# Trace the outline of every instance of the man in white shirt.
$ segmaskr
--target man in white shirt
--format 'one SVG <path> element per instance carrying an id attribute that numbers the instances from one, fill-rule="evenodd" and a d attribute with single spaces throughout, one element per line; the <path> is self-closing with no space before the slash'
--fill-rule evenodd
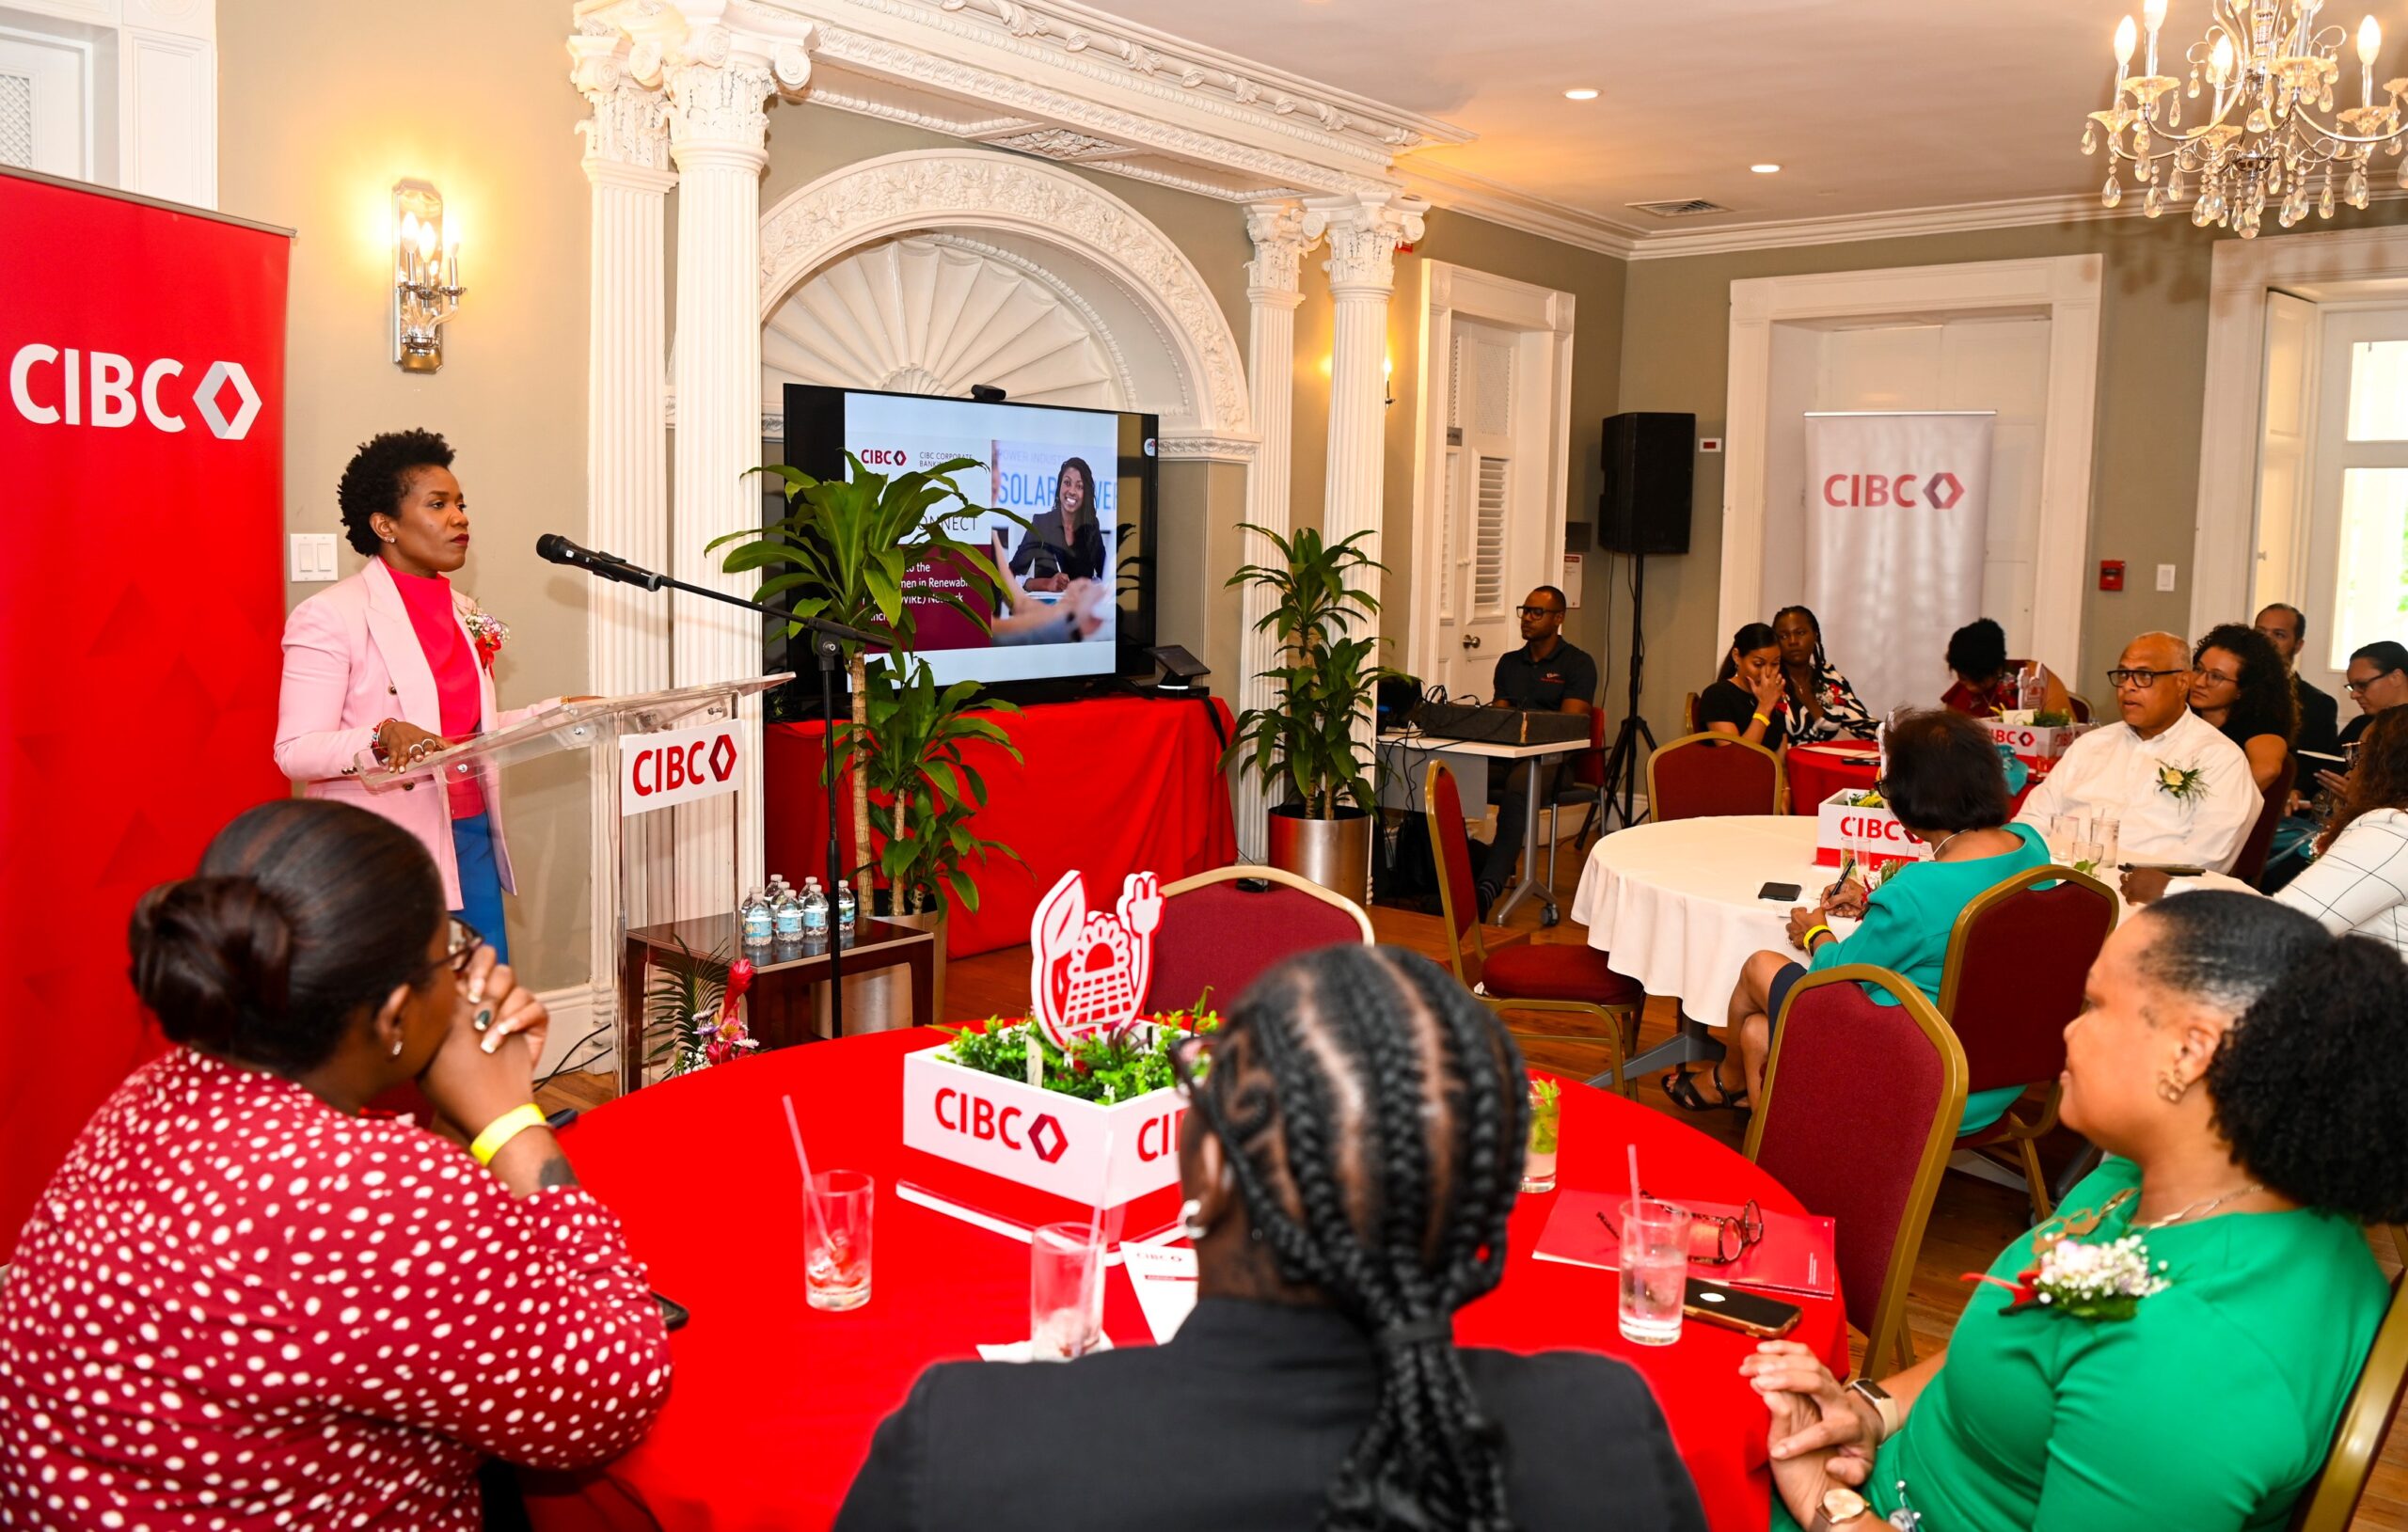
<path id="1" fill-rule="evenodd" d="M 2188 709 L 2193 666 L 2189 644 L 2172 634 L 2149 633 L 2132 640 L 2111 673 L 2122 721 L 2094 730 L 2076 740 L 2043 782 L 2026 799 L 2018 819 L 2043 826 L 2051 815 L 2109 813 L 2120 819 L 2119 858 L 2136 863 L 2194 865 L 2226 873 L 2236 861 L 2264 802 L 2242 749 Z M 2189 785 L 2178 791 L 2172 777 L 2187 777 Z"/>

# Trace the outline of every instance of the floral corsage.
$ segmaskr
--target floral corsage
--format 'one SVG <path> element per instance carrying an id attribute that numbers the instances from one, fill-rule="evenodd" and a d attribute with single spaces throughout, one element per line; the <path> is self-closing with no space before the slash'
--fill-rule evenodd
<path id="1" fill-rule="evenodd" d="M 508 625 L 479 608 L 469 604 L 461 614 L 461 619 L 472 640 L 480 662 L 488 672 L 492 671 L 497 655 L 509 637 Z"/>
<path id="2" fill-rule="evenodd" d="M 2203 794 L 2203 769 L 2196 766 L 2181 766 L 2161 762 L 2155 773 L 2158 789 L 2179 802 L 2191 802 Z"/>
<path id="3" fill-rule="evenodd" d="M 1965 1278 L 2001 1286 L 2015 1296 L 2005 1313 L 2038 1307 L 2090 1320 L 2127 1320 L 2133 1317 L 2142 1299 L 2166 1289 L 2165 1262 L 2151 1263 L 2144 1237 L 2132 1232 L 2104 1243 L 2092 1244 L 2070 1239 L 2059 1240 L 2039 1252 L 2036 1265 L 2020 1273 L 2014 1282 L 1981 1273 L 1967 1273 Z"/>

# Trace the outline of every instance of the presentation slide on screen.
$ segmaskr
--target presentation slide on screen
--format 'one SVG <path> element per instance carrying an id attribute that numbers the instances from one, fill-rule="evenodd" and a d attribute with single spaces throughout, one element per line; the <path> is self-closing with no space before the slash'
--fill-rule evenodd
<path id="1" fill-rule="evenodd" d="M 984 466 L 958 472 L 953 482 L 969 501 L 987 510 L 952 518 L 951 535 L 986 550 L 1006 577 L 1002 591 L 989 591 L 965 569 L 948 562 L 919 565 L 907 579 L 907 600 L 914 600 L 919 654 L 942 685 L 963 679 L 994 682 L 1112 673 L 1116 659 L 1118 419 L 1107 414 L 889 395 L 847 394 L 844 446 L 873 471 L 893 474 L 968 457 Z M 975 623 L 931 597 L 942 587 L 968 599 L 986 618 Z"/>

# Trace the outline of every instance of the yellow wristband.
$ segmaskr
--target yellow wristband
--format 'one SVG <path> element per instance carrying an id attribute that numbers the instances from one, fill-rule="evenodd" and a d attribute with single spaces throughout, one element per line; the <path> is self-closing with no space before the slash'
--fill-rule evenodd
<path id="1" fill-rule="evenodd" d="M 470 1154 L 480 1164 L 488 1166 L 503 1148 L 520 1133 L 529 1129 L 547 1127 L 547 1115 L 540 1107 L 531 1102 L 513 1109 L 484 1128 L 470 1144 Z"/>
<path id="2" fill-rule="evenodd" d="M 1765 724 L 1768 726 L 1771 721 L 1767 716 L 1760 711 L 1756 711 L 1751 716 L 1754 721 Z"/>
<path id="3" fill-rule="evenodd" d="M 1833 937 L 1836 940 L 1835 932 L 1826 924 L 1817 924 L 1807 930 L 1801 939 L 1801 948 L 1811 953 L 1814 941 L 1817 934 Z"/>

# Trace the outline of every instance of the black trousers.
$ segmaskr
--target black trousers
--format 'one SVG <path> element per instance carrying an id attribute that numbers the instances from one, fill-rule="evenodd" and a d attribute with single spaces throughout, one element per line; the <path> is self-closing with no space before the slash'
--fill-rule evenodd
<path id="1" fill-rule="evenodd" d="M 1524 845 L 1527 826 L 1528 798 L 1536 765 L 1542 805 L 1552 800 L 1565 758 L 1559 756 L 1535 762 L 1528 760 L 1517 762 L 1500 782 L 1492 776 L 1490 798 L 1499 805 L 1497 829 L 1478 871 L 1477 880 L 1501 890 L 1510 882 Z"/>

